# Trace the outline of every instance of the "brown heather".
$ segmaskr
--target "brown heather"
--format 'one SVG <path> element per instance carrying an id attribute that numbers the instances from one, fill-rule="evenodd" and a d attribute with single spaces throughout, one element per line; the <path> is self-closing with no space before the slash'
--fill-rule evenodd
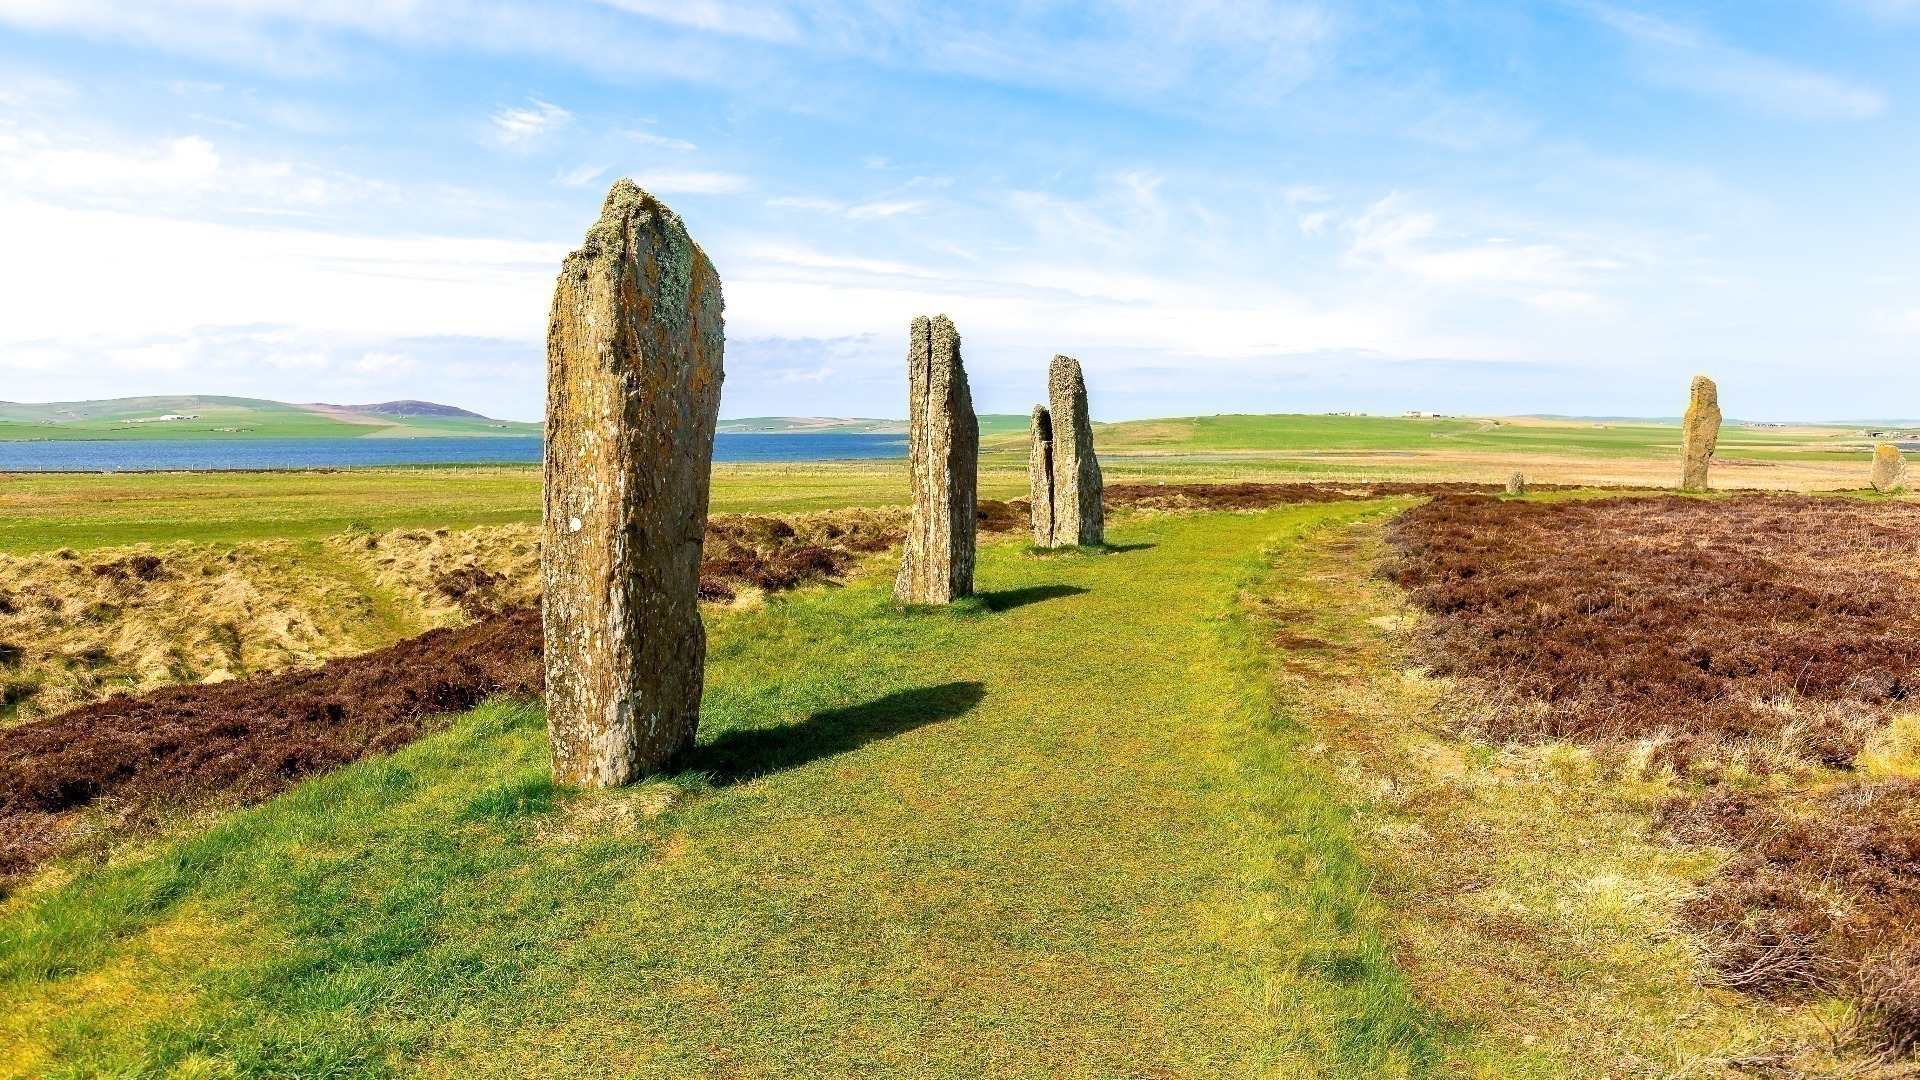
<path id="1" fill-rule="evenodd" d="M 1772 998 L 1847 997 L 1859 1008 L 1856 1032 L 1891 1057 L 1909 1054 L 1920 1041 L 1920 779 L 1862 779 L 1849 775 L 1856 758 L 1920 686 L 1920 591 L 1914 556 L 1920 548 L 1920 505 L 1775 494 L 1706 501 L 1672 496 L 1547 504 L 1447 496 L 1406 513 L 1396 525 L 1393 576 L 1431 616 L 1419 652 L 1436 670 L 1470 679 L 1494 704 L 1469 723 L 1492 739 L 1640 743 L 1683 774 L 1705 782 L 1705 794 L 1674 798 L 1657 815 L 1656 826 L 1675 841 L 1726 847 L 1733 855 L 1679 910 L 1679 922 L 1702 939 L 1708 961 L 1723 984 Z M 1749 790 L 1715 783 L 1735 761 L 1751 772 L 1776 772 L 1776 783 Z"/>
<path id="2" fill-rule="evenodd" d="M 1440 674 L 1471 675 L 1497 702 L 1473 722 L 1493 739 L 1659 740 L 1658 758 L 1680 770 L 1715 769 L 1735 757 L 1757 772 L 1805 761 L 1844 767 L 1893 708 L 1920 687 L 1920 585 L 1911 574 L 1920 545 L 1920 506 L 1791 495 L 1704 500 L 1670 496 L 1539 503 L 1447 495 L 1406 513 L 1393 530 L 1398 559 L 1389 575 L 1433 616 L 1421 655 Z"/>

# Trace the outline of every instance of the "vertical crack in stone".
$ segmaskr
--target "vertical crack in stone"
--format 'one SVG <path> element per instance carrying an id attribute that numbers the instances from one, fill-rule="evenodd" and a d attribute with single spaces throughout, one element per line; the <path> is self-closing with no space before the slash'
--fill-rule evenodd
<path id="1" fill-rule="evenodd" d="M 1035 547 L 1054 548 L 1054 471 L 1052 427 L 1050 414 L 1047 406 L 1035 405 L 1032 411 L 1030 422 L 1031 444 L 1029 464 L 1030 516 Z"/>
<path id="2" fill-rule="evenodd" d="M 1680 489 L 1687 491 L 1706 491 L 1709 487 L 1709 466 L 1716 447 L 1722 417 L 1717 401 L 1717 389 L 1714 383 L 1704 376 L 1697 376 L 1692 380 L 1689 404 L 1683 420 L 1683 465 Z"/>
<path id="3" fill-rule="evenodd" d="M 909 367 L 910 428 L 909 461 L 913 499 L 910 524 L 893 596 L 899 602 L 944 604 L 973 592 L 979 431 L 961 358 L 960 339 L 950 319 L 941 315 L 915 318 L 910 328 Z"/>
<path id="4" fill-rule="evenodd" d="M 1053 546 L 1097 546 L 1104 542 L 1103 477 L 1095 453 L 1086 388 L 1080 363 L 1074 358 L 1056 354 L 1051 363 L 1049 373 L 1049 391 L 1053 449 Z"/>
<path id="5" fill-rule="evenodd" d="M 694 740 L 703 682 L 705 639 L 697 603 L 698 569 L 707 516 L 711 457 L 723 371 L 723 303 L 720 279 L 677 215 L 627 179 L 610 190 L 600 218 L 562 266 L 550 315 L 542 559 L 547 714 L 556 780 L 588 786 L 621 785 L 663 768 Z"/>

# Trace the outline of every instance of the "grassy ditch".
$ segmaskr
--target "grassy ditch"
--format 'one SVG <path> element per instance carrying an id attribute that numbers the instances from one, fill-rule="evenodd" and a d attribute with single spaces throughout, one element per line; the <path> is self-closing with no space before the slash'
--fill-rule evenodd
<path id="1" fill-rule="evenodd" d="M 884 565 L 838 589 L 811 589 L 712 614 L 711 677 L 699 748 L 688 772 L 625 791 L 579 793 L 551 788 L 538 712 L 493 704 L 390 756 L 350 765 L 194 834 L 20 893 L 0 913 L 0 1038 L 11 1074 L 148 1072 L 190 1075 L 602 1075 L 620 1071 L 702 1076 L 1188 1076 L 1242 1074 L 1367 1077 L 1426 1074 L 1446 1055 L 1446 1030 L 1413 1005 L 1383 943 L 1344 811 L 1295 747 L 1303 735 L 1266 692 L 1271 656 L 1230 599 L 1276 533 L 1285 545 L 1378 509 L 1350 503 L 1252 514 L 1158 517 L 1113 529 L 1111 551 L 1036 555 L 1015 539 L 983 547 L 980 598 L 942 611 L 893 607 Z"/>

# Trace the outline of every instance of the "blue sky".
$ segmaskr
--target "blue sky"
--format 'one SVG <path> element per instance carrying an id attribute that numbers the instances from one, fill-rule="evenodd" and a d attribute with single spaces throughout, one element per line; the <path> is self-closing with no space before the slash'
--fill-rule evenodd
<path id="1" fill-rule="evenodd" d="M 1739 2 L 897 3 L 886 0 L 490 0 L 375 4 L 337 0 L 0 0 L 0 399 L 43 400 L 176 391 L 354 402 L 418 396 L 527 420 L 541 414 L 544 327 L 554 274 L 617 176 L 632 176 L 678 210 L 727 283 L 726 415 L 903 415 L 905 327 L 920 312 L 954 316 L 981 411 L 1023 412 L 1043 394 L 1046 362 L 1057 351 L 1081 357 L 1101 419 L 1238 411 L 1676 414 L 1695 371 L 1717 377 L 1728 412 L 1749 419 L 1916 416 L 1920 403 L 1920 0 L 1743 0 Z"/>

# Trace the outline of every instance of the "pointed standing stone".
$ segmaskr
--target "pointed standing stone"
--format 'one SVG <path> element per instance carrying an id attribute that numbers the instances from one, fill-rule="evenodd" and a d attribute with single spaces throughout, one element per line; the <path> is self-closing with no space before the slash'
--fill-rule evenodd
<path id="1" fill-rule="evenodd" d="M 592 787 L 624 784 L 661 769 L 694 740 L 703 681 L 705 637 L 695 595 L 708 507 L 710 463 L 722 380 L 722 282 L 677 215 L 625 178 L 614 185 L 581 248 L 567 257 L 557 283 L 549 324 L 542 569 L 547 718 L 556 780 Z"/>
<path id="2" fill-rule="evenodd" d="M 1526 490 L 1525 474 L 1521 472 L 1515 472 L 1509 476 L 1506 486 L 1506 494 L 1512 496 L 1524 495 Z"/>
<path id="3" fill-rule="evenodd" d="M 1890 443 L 1880 443 L 1875 446 L 1871 475 L 1871 483 L 1876 492 L 1887 493 L 1899 490 L 1904 486 L 1906 463 L 1902 453 L 1897 445 Z"/>
<path id="4" fill-rule="evenodd" d="M 1688 491 L 1708 491 L 1708 468 L 1715 449 L 1722 417 L 1717 401 L 1717 388 L 1711 380 L 1703 376 L 1697 376 L 1691 381 L 1690 402 L 1683 419 L 1683 469 L 1680 489 Z"/>
<path id="5" fill-rule="evenodd" d="M 1104 539 L 1104 522 L 1102 501 L 1103 479 L 1095 454 L 1086 387 L 1078 360 L 1057 354 L 1050 365 L 1049 392 L 1053 430 L 1053 537 L 1056 545 L 1100 545 Z"/>
<path id="6" fill-rule="evenodd" d="M 1031 415 L 1031 444 L 1029 466 L 1030 496 L 1030 512 L 1034 546 L 1044 548 L 1054 547 L 1054 480 L 1053 439 L 1050 413 L 1046 406 L 1035 405 Z"/>
<path id="7" fill-rule="evenodd" d="M 910 392 L 909 464 L 913 497 L 911 520 L 893 596 L 899 602 L 942 604 L 972 594 L 976 536 L 978 427 L 961 358 L 959 337 L 950 319 L 943 315 L 915 318 L 911 326 L 909 358 Z"/>

